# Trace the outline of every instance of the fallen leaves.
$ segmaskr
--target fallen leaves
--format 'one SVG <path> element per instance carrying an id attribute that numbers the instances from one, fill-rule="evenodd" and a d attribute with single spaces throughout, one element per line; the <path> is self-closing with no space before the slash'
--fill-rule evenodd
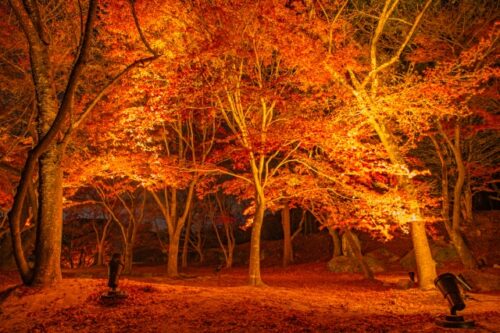
<path id="1" fill-rule="evenodd" d="M 219 278 L 224 280 L 223 286 L 217 286 L 217 277 L 208 269 L 196 271 L 199 277 L 188 279 L 159 279 L 153 284 L 150 278 L 123 279 L 119 287 L 129 295 L 126 299 L 111 306 L 101 303 L 100 296 L 106 289 L 105 279 L 64 279 L 60 284 L 48 289 L 19 288 L 19 292 L 10 294 L 2 305 L 2 321 L 0 325 L 0 332 L 190 332 L 413 332 L 450 332 L 434 325 L 435 319 L 445 314 L 448 309 L 445 301 L 437 291 L 423 292 L 417 289 L 401 290 L 382 286 L 380 282 L 368 283 L 357 275 L 327 273 L 323 263 L 290 266 L 287 270 L 273 269 L 263 269 L 263 277 L 269 287 L 255 288 L 244 286 L 246 276 L 243 269 L 228 270 Z M 478 332 L 499 330 L 500 312 L 496 307 L 500 297 L 496 294 L 475 294 L 476 302 L 469 302 L 464 314 L 466 318 L 478 321 Z M 379 275 L 384 282 L 400 278 L 397 274 Z"/>

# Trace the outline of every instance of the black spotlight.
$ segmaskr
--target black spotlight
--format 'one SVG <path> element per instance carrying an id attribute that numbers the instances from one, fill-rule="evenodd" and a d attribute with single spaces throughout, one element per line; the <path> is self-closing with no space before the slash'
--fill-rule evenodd
<path id="1" fill-rule="evenodd" d="M 465 308 L 465 304 L 461 295 L 461 293 L 457 283 L 457 278 L 451 273 L 445 273 L 440 275 L 435 279 L 434 283 L 447 300 L 449 304 L 451 315 L 448 315 L 443 319 L 436 320 L 436 325 L 449 328 L 471 328 L 475 326 L 475 322 L 472 320 L 464 320 L 464 316 L 457 315 L 457 311 L 461 311 Z"/>

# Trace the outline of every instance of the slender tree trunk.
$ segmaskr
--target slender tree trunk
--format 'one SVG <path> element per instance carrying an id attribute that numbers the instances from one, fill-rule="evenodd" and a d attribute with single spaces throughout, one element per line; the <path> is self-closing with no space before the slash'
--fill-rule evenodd
<path id="1" fill-rule="evenodd" d="M 80 248 L 80 253 L 78 263 L 78 268 L 83 267 L 85 263 L 85 252 L 83 248 L 81 250 Z"/>
<path id="2" fill-rule="evenodd" d="M 257 198 L 257 203 L 255 215 L 254 220 L 252 227 L 251 242 L 250 248 L 249 271 L 249 285 L 254 286 L 260 286 L 264 285 L 264 284 L 261 278 L 260 265 L 260 246 L 261 230 L 262 228 L 265 209 L 265 201 L 261 198 Z"/>
<path id="3" fill-rule="evenodd" d="M 124 264 L 124 273 L 129 274 L 131 273 L 133 264 L 133 244 L 127 241 L 125 245 Z"/>
<path id="4" fill-rule="evenodd" d="M 228 249 L 226 249 L 226 246 L 223 241 L 221 237 L 214 218 L 212 215 L 211 221 L 212 219 L 212 224 L 214 231 L 215 234 L 221 249 L 223 253 L 226 264 L 227 267 L 228 261 Z M 229 238 L 227 241 L 228 244 L 229 240 Z M 227 235 L 227 231 L 226 229 L 226 233 Z"/>
<path id="5" fill-rule="evenodd" d="M 283 266 L 286 267 L 293 262 L 293 252 L 291 236 L 290 210 L 288 202 L 285 202 L 281 211 L 281 219 L 283 230 Z"/>
<path id="6" fill-rule="evenodd" d="M 188 259 L 187 261 L 188 253 L 189 243 L 191 231 L 192 217 L 192 211 L 188 216 L 187 224 L 185 230 L 182 254 L 182 261 L 181 266 L 183 269 L 187 268 L 188 264 Z"/>
<path id="7" fill-rule="evenodd" d="M 477 262 L 464 240 L 463 236 L 460 229 L 461 221 L 461 197 L 462 195 L 466 171 L 464 166 L 461 159 L 457 162 L 458 176 L 455 185 L 453 196 L 452 225 L 450 236 L 465 268 L 470 269 L 475 269 L 478 267 Z"/>
<path id="8" fill-rule="evenodd" d="M 454 205 L 453 223 L 450 219 L 450 196 L 448 187 L 449 185 L 447 164 L 442 150 L 435 137 L 430 137 L 434 145 L 441 164 L 442 179 L 441 182 L 442 204 L 442 216 L 446 230 L 459 256 L 464 267 L 471 269 L 477 268 L 477 262 L 471 252 L 462 236 L 460 229 L 454 226 L 460 223 L 459 216 L 455 211 L 455 207 Z M 461 178 L 466 176 L 460 174 L 465 174 L 465 168 L 462 164 L 462 167 L 458 167 L 458 176 L 454 191 L 454 201 L 458 197 L 461 190 L 457 191 L 457 187 L 462 182 Z M 450 141 L 446 139 L 446 134 L 441 131 L 441 133 L 448 143 L 453 151 L 454 148 Z M 459 156 L 458 160 L 460 163 L 461 159 Z"/>
<path id="9" fill-rule="evenodd" d="M 233 228 L 231 225 L 225 224 L 224 227 L 225 227 L 227 243 L 227 250 L 228 254 L 226 264 L 226 268 L 231 268 L 233 263 L 234 253 L 235 241 Z"/>
<path id="10" fill-rule="evenodd" d="M 471 225 L 473 222 L 473 206 L 472 202 L 473 196 L 470 183 L 470 177 L 468 177 L 469 179 L 465 182 L 463 194 L 461 204 L 462 202 L 462 208 L 463 206 L 462 212 L 463 218 L 464 216 L 465 223 Z"/>
<path id="11" fill-rule="evenodd" d="M 32 284 L 36 284 L 47 285 L 61 280 L 62 278 L 60 263 L 61 248 L 62 240 L 62 183 L 61 152 L 58 146 L 52 146 L 49 150 L 44 153 L 39 160 L 39 172 L 40 176 L 39 189 L 39 206 L 37 232 L 35 251 L 36 257 Z"/>
<path id="12" fill-rule="evenodd" d="M 104 265 L 103 250 L 103 245 L 102 243 L 98 243 L 97 246 L 97 266 L 102 266 Z"/>
<path id="13" fill-rule="evenodd" d="M 454 143 L 450 140 L 446 134 L 441 129 L 441 133 L 447 142 L 453 153 L 455 159 L 457 170 L 457 178 L 454 185 L 453 194 L 452 225 L 449 231 L 451 231 L 450 237 L 465 268 L 472 269 L 476 269 L 478 266 L 477 262 L 472 253 L 465 242 L 462 234 L 460 228 L 462 216 L 461 215 L 461 200 L 467 172 L 463 160 L 460 145 L 460 128 L 459 124 L 456 124 L 454 134 L 455 134 Z"/>

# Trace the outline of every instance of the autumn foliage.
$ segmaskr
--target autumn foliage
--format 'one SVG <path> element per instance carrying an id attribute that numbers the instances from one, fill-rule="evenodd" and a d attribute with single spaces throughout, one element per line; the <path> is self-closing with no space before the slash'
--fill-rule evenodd
<path id="1" fill-rule="evenodd" d="M 60 279 L 60 269 L 48 274 L 46 267 L 57 265 L 49 253 L 60 253 L 61 248 L 44 248 L 44 237 L 58 244 L 62 241 L 48 231 L 37 238 L 37 257 L 34 271 L 27 265 L 20 235 L 32 225 L 63 225 L 63 212 L 99 207 L 96 214 L 110 224 L 97 239 L 95 248 L 100 252 L 108 232 L 120 233 L 131 271 L 134 245 L 145 219 L 160 218 L 168 261 L 168 276 L 178 276 L 178 255 L 184 243 L 189 245 L 193 211 L 206 200 L 218 200 L 225 236 L 217 234 L 227 261 L 234 248 L 234 219 L 222 207 L 223 197 L 240 206 L 244 219 L 243 226 L 251 235 L 249 284 L 262 285 L 259 267 L 261 230 L 266 215 L 287 207 L 313 215 L 322 227 L 339 232 L 362 231 L 385 241 L 400 233 L 412 232 L 422 286 L 429 287 L 436 273 L 425 230 L 442 224 L 466 267 L 475 268 L 478 264 L 465 241 L 461 226 L 472 222 L 473 198 L 483 192 L 498 201 L 498 23 L 489 10 L 494 1 L 312 1 L 275 0 L 263 1 L 186 1 L 168 0 L 45 2 L 13 0 L 0 4 L 0 42 L 2 53 L 0 60 L 0 188 L 0 238 L 11 229 L 16 260 L 25 284 Z"/>

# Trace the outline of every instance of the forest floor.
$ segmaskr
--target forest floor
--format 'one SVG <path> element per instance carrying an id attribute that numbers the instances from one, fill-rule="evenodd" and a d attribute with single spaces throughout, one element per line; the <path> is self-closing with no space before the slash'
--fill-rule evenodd
<path id="1" fill-rule="evenodd" d="M 16 286 L 19 282 L 15 272 L 0 274 L 0 332 L 226 332 L 459 332 L 465 329 L 441 329 L 434 324 L 435 319 L 448 312 L 447 302 L 438 291 L 421 291 L 416 288 L 405 290 L 397 289 L 396 282 L 407 277 L 406 272 L 378 274 L 375 281 L 364 280 L 361 275 L 332 273 L 327 271 L 324 262 L 294 265 L 287 268 L 263 268 L 262 275 L 266 287 L 246 287 L 247 269 L 242 267 L 218 272 L 208 268 L 192 268 L 180 279 L 165 278 L 165 267 L 137 267 L 133 275 L 120 279 L 120 287 L 129 295 L 125 300 L 112 304 L 102 302 L 100 295 L 107 290 L 104 268 L 79 271 L 67 271 L 62 282 L 49 288 L 41 289 Z M 477 322 L 476 328 L 466 332 L 500 332 L 500 293 L 490 293 L 470 294 L 466 302 L 468 307 L 460 314 Z"/>

